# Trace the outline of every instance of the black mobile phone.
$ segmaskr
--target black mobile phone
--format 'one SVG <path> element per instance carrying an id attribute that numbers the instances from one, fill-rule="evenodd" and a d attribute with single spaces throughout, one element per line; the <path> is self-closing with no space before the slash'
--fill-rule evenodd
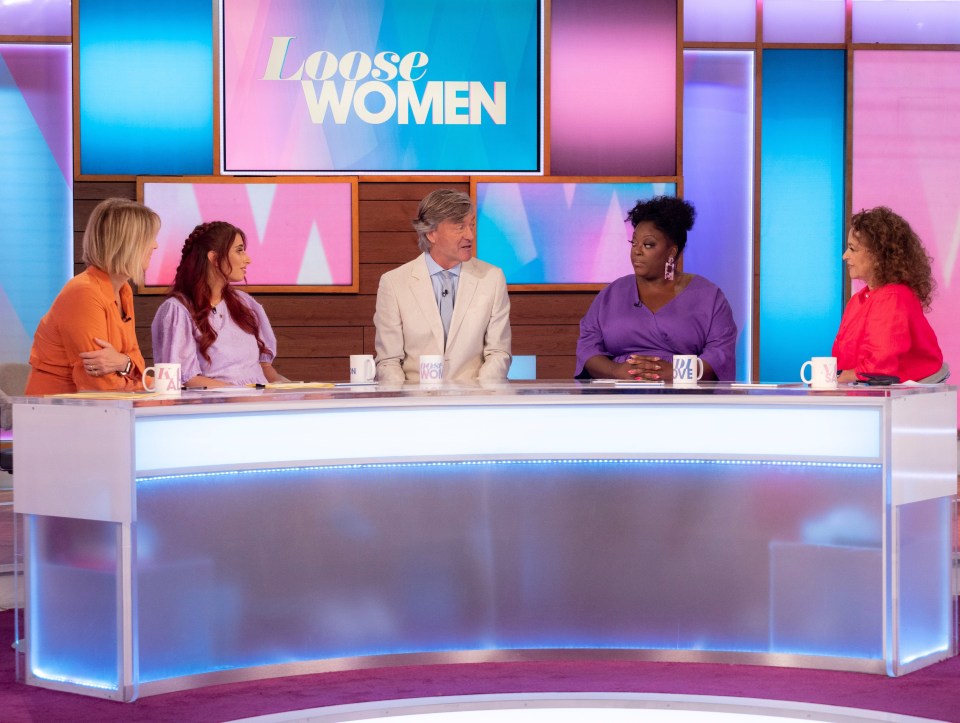
<path id="1" fill-rule="evenodd" d="M 900 378 L 892 375 L 869 373 L 858 373 L 858 381 L 873 386 L 886 386 L 900 383 Z"/>

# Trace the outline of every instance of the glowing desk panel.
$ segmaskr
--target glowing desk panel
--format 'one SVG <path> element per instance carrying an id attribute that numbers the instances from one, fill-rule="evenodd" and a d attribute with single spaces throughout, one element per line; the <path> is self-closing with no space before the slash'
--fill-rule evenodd
<path id="1" fill-rule="evenodd" d="M 740 389 L 718 384 L 693 391 L 564 383 L 514 384 L 493 387 L 202 395 L 162 401 L 27 400 L 17 405 L 16 511 L 26 514 L 28 683 L 119 699 L 236 680 L 336 669 L 431 662 L 577 657 L 744 662 L 901 674 L 955 654 L 951 589 L 952 520 L 956 477 L 956 392 L 951 388 L 811 392 L 793 388 Z"/>

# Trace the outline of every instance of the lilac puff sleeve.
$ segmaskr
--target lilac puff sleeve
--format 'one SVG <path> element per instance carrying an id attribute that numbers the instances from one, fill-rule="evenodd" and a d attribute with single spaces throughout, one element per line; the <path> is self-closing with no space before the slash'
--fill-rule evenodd
<path id="1" fill-rule="evenodd" d="M 181 363 L 181 378 L 186 381 L 202 373 L 198 347 L 195 336 L 195 324 L 189 312 L 181 302 L 174 298 L 167 298 L 158 309 L 151 326 L 154 363 Z"/>
<path id="2" fill-rule="evenodd" d="M 271 363 L 276 358 L 277 346 L 277 339 L 264 309 L 262 305 L 247 294 L 240 292 L 241 296 L 257 317 L 259 328 L 260 337 L 265 346 L 265 352 L 260 354 L 259 359 L 260 363 Z"/>

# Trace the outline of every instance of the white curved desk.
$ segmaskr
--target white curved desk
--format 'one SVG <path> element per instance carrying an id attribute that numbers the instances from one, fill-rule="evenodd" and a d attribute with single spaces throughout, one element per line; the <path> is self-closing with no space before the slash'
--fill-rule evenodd
<path id="1" fill-rule="evenodd" d="M 16 511 L 25 514 L 27 683 L 122 700 L 196 686 L 297 673 L 396 664 L 573 657 L 742 662 L 902 674 L 956 654 L 951 561 L 956 483 L 956 390 L 944 386 L 811 392 L 803 388 L 704 385 L 697 389 L 542 382 L 491 386 L 187 394 L 177 400 L 24 399 L 16 404 Z"/>

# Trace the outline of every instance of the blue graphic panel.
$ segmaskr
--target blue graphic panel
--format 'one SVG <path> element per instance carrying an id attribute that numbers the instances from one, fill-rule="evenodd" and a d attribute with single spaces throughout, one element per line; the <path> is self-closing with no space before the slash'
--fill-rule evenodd
<path id="1" fill-rule="evenodd" d="M 760 381 L 799 381 L 800 364 L 811 357 L 829 355 L 840 320 L 843 285 L 842 255 L 844 219 L 845 56 L 842 50 L 765 50 L 762 123 L 760 295 Z"/>
<path id="2" fill-rule="evenodd" d="M 132 3 L 127 0 L 89 0 L 79 5 L 80 157 L 81 174 L 154 175 L 210 174 L 213 168 L 213 96 L 212 3 L 208 0 L 167 0 L 162 3 Z"/>
<path id="3" fill-rule="evenodd" d="M 676 195 L 675 183 L 608 183 L 482 182 L 477 184 L 477 245 L 479 258 L 502 268 L 509 284 L 606 284 L 619 277 L 633 272 L 628 241 L 634 231 L 625 217 L 639 199 L 648 199 L 656 195 Z"/>

